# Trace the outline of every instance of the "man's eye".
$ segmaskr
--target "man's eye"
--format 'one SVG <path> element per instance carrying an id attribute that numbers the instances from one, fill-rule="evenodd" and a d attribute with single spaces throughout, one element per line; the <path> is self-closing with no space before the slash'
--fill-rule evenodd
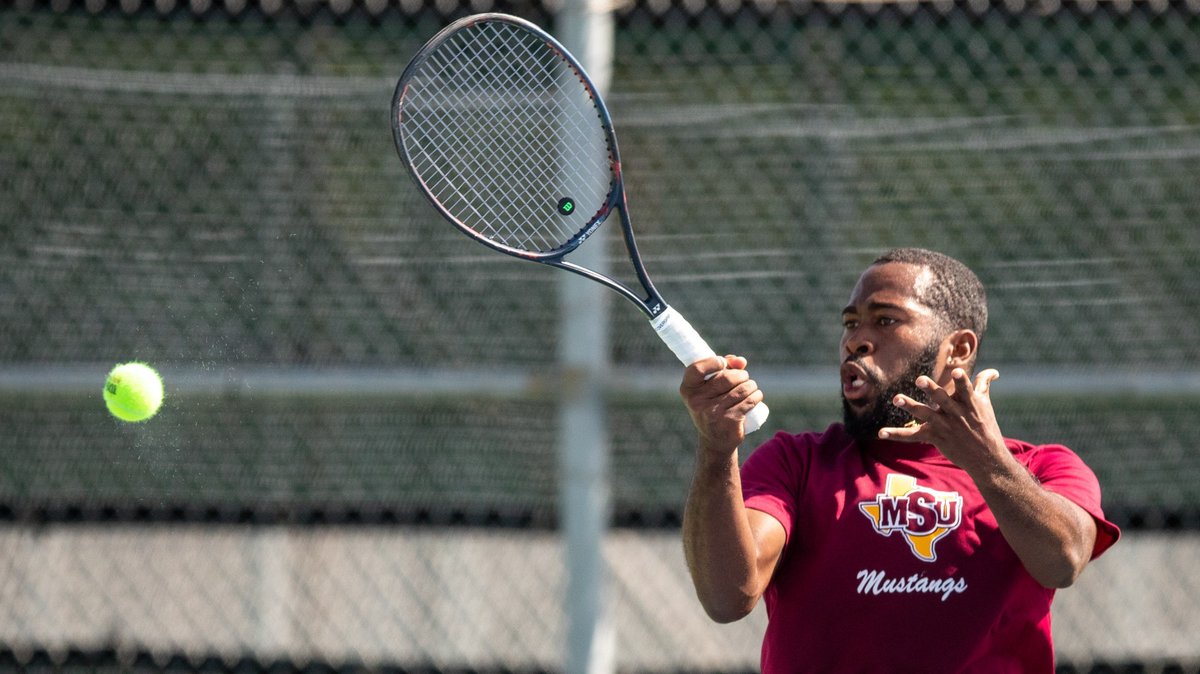
<path id="1" fill-rule="evenodd" d="M 843 328 L 846 330 L 851 330 L 855 328 L 858 324 L 857 320 L 845 319 L 843 321 Z"/>
<path id="2" fill-rule="evenodd" d="M 879 325 L 884 326 L 889 326 L 897 322 L 896 319 L 888 317 L 880 317 L 878 320 Z"/>

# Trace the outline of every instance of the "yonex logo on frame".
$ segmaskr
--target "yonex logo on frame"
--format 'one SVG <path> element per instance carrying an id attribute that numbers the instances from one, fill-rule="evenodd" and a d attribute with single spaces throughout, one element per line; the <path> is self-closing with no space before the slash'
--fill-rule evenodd
<path id="1" fill-rule="evenodd" d="M 916 479 L 907 475 L 891 474 L 887 478 L 884 494 L 878 494 L 874 500 L 859 502 L 859 508 L 871 521 L 876 532 L 884 536 L 899 532 L 906 541 L 915 556 L 923 561 L 932 562 L 937 559 L 935 546 L 938 540 L 960 526 L 962 513 L 962 497 L 956 492 L 944 492 L 917 485 Z"/>

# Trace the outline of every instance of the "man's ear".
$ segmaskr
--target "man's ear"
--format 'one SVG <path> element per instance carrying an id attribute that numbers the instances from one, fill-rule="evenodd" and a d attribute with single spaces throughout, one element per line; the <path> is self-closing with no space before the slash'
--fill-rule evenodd
<path id="1" fill-rule="evenodd" d="M 960 329 L 952 332 L 943 340 L 949 347 L 949 353 L 947 365 L 949 368 L 960 367 L 965 370 L 970 371 L 975 361 L 979 340 L 975 332 L 969 329 Z"/>

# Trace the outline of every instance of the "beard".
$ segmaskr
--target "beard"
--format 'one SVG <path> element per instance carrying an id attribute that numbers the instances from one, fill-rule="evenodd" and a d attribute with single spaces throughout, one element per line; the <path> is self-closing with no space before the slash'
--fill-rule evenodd
<path id="1" fill-rule="evenodd" d="M 935 342 L 913 358 L 901 374 L 891 382 L 885 382 L 873 372 L 866 370 L 866 376 L 875 390 L 879 392 L 872 405 L 856 411 L 842 395 L 844 425 L 849 434 L 861 444 L 878 437 L 878 431 L 885 427 L 901 427 L 914 419 L 907 410 L 895 406 L 893 402 L 896 395 L 902 394 L 922 403 L 928 403 L 928 394 L 916 386 L 915 379 L 921 375 L 932 376 L 937 359 L 939 344 Z M 848 359 L 852 362 L 858 359 L 853 357 Z"/>

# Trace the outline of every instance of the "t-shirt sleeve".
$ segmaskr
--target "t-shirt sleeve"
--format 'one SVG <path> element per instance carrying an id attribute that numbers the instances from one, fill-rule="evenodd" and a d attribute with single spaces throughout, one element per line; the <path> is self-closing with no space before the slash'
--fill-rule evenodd
<path id="1" fill-rule="evenodd" d="M 781 432 L 757 448 L 743 464 L 741 468 L 742 493 L 746 507 L 766 513 L 780 522 L 784 528 L 786 539 L 790 541 L 798 500 L 798 492 L 803 482 L 803 463 L 796 436 Z"/>
<path id="2" fill-rule="evenodd" d="M 1077 504 L 1092 516 L 1097 526 L 1097 535 L 1091 559 L 1097 558 L 1120 538 L 1120 529 L 1105 518 L 1101 505 L 1101 492 L 1099 483 L 1093 471 L 1072 450 L 1060 445 L 1046 445 L 1039 448 L 1028 466 L 1044 488 L 1060 495 Z"/>

